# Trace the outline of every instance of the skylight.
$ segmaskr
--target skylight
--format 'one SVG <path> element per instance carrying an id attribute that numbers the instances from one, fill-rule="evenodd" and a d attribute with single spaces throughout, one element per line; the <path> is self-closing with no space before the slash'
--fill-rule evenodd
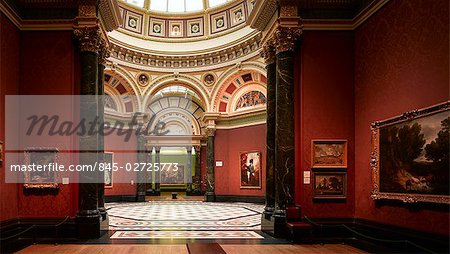
<path id="1" fill-rule="evenodd" d="M 214 7 L 220 5 L 221 5 L 227 2 L 227 0 L 209 0 L 209 7 Z"/>
<path id="2" fill-rule="evenodd" d="M 144 6 L 145 0 L 127 0 L 125 1 L 136 6 L 143 8 Z"/>
<path id="3" fill-rule="evenodd" d="M 203 4 L 203 0 L 150 0 L 150 10 L 169 12 L 186 12 L 203 10 L 204 8 Z"/>

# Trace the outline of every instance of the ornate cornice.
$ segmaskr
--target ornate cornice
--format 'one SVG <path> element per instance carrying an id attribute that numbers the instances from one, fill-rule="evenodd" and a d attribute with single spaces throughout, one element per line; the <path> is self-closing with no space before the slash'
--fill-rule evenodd
<path id="1" fill-rule="evenodd" d="M 268 0 L 264 1 L 260 0 L 256 1 L 252 11 L 249 16 L 247 23 L 252 28 L 262 31 L 266 28 L 270 21 L 276 13 L 278 8 L 278 5 L 276 0 Z"/>
<path id="2" fill-rule="evenodd" d="M 206 68 L 216 67 L 224 64 L 233 62 L 239 59 L 245 60 L 258 54 L 260 49 L 259 45 L 261 37 L 261 33 L 255 33 L 253 36 L 237 44 L 227 46 L 221 49 L 217 49 L 200 53 L 193 52 L 184 56 L 176 55 L 170 55 L 166 54 L 162 55 L 154 54 L 150 52 L 146 53 L 142 52 L 137 49 L 133 49 L 120 45 L 120 42 L 113 40 L 111 42 L 111 57 L 131 66 L 136 68 L 151 68 L 157 70 L 187 69 Z"/>
<path id="3" fill-rule="evenodd" d="M 281 52 L 288 51 L 294 51 L 295 46 L 295 42 L 299 39 L 302 33 L 302 29 L 299 27 L 278 27 L 275 31 L 273 35 L 273 43 L 277 54 Z"/>
<path id="4" fill-rule="evenodd" d="M 99 15 L 105 30 L 109 32 L 114 30 L 117 29 L 122 22 L 122 17 L 121 19 L 120 12 L 118 2 L 115 0 L 102 0 L 99 4 Z"/>

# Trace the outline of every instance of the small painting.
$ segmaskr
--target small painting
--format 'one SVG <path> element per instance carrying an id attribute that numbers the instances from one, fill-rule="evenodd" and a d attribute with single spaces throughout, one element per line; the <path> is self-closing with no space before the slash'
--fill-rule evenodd
<path id="1" fill-rule="evenodd" d="M 425 202 L 450 203 L 449 174 L 450 176 L 449 164 L 450 102 L 424 109 L 407 112 L 400 116 L 372 124 L 373 148 L 371 165 L 373 172 L 373 186 L 372 199 L 399 199 L 405 202 Z"/>
<path id="2" fill-rule="evenodd" d="M 114 154 L 111 152 L 105 152 L 104 155 L 105 170 L 104 171 L 104 184 L 105 188 L 112 188 L 113 186 L 113 169 L 112 171 L 114 160 Z"/>
<path id="3" fill-rule="evenodd" d="M 174 166 L 167 166 L 161 167 L 160 174 L 160 182 L 161 184 L 170 185 L 176 185 L 183 184 L 185 183 L 184 174 L 184 166 L 182 165 L 177 165 L 176 167 Z"/>
<path id="4" fill-rule="evenodd" d="M 347 140 L 313 140 L 312 143 L 311 156 L 311 160 L 312 168 L 347 168 Z"/>
<path id="5" fill-rule="evenodd" d="M 240 188 L 250 188 L 261 189 L 261 153 L 257 151 L 252 151 L 250 152 L 244 152 L 240 153 L 240 167 L 241 183 Z"/>
<path id="6" fill-rule="evenodd" d="M 324 172 L 314 172 L 313 185 L 313 199 L 339 199 L 346 198 L 346 172 Z"/>
<path id="7" fill-rule="evenodd" d="M 3 141 L 0 141 L 0 162 L 4 161 L 3 160 L 4 155 L 3 154 Z"/>
<path id="8" fill-rule="evenodd" d="M 25 165 L 29 166 L 33 166 L 35 169 L 39 164 L 42 168 L 42 170 L 34 170 L 25 172 L 25 177 L 24 188 L 58 188 L 57 179 L 57 171 L 48 169 L 52 167 L 56 166 L 58 155 L 58 148 L 28 148 L 25 151 L 24 159 L 25 157 Z"/>

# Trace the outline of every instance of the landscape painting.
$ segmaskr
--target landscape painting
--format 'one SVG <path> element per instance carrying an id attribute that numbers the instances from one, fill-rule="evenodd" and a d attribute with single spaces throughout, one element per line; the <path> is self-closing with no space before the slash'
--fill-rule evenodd
<path id="1" fill-rule="evenodd" d="M 450 111 L 438 106 L 436 112 L 424 111 L 428 114 L 415 113 L 405 121 L 390 121 L 394 123 L 377 128 L 375 140 L 379 147 L 378 155 L 374 161 L 378 158 L 378 163 L 374 163 L 375 176 L 374 175 L 375 194 L 382 193 L 405 194 L 401 196 L 405 202 L 425 201 L 436 202 L 448 202 L 450 193 L 449 188 L 449 141 Z M 375 144 L 375 155 L 376 153 L 377 144 Z M 383 197 L 390 197 L 390 194 Z"/>
<path id="2" fill-rule="evenodd" d="M 313 194 L 315 199 L 320 198 L 332 199 L 336 198 L 340 199 L 342 198 L 346 198 L 346 172 L 315 172 L 313 180 Z"/>
<path id="3" fill-rule="evenodd" d="M 170 166 L 161 167 L 160 174 L 160 183 L 169 185 L 173 184 L 174 185 L 185 184 L 184 173 L 184 166 L 182 165 L 177 165 L 177 168 Z"/>
<path id="4" fill-rule="evenodd" d="M 311 161 L 312 163 L 312 168 L 347 168 L 347 140 L 312 140 L 312 147 L 311 151 L 312 157 Z"/>
<path id="5" fill-rule="evenodd" d="M 261 167 L 260 152 L 241 152 L 240 155 L 240 167 L 241 183 L 240 188 L 261 188 Z"/>

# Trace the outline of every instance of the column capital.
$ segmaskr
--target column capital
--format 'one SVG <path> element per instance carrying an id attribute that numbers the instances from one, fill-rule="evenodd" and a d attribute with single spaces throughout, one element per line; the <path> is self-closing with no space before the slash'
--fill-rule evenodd
<path id="1" fill-rule="evenodd" d="M 195 145 L 194 148 L 196 153 L 199 153 L 201 150 L 201 145 Z"/>
<path id="2" fill-rule="evenodd" d="M 101 37 L 101 33 L 98 27 L 90 27 L 86 26 L 84 27 L 79 27 L 74 29 L 74 34 L 75 36 L 78 40 L 80 44 L 80 51 L 86 51 L 98 53 L 100 45 Z"/>
<path id="3" fill-rule="evenodd" d="M 107 58 L 111 57 L 110 56 L 110 51 L 109 46 L 105 39 L 101 38 L 99 46 L 99 61 L 98 59 L 99 64 L 106 66 Z"/>
<path id="4" fill-rule="evenodd" d="M 288 51 L 294 51 L 295 46 L 295 42 L 299 39 L 302 33 L 302 28 L 297 26 L 293 27 L 284 27 L 278 26 L 274 32 L 273 37 L 273 42 L 275 47 L 276 53 L 277 54 L 281 52 Z"/>
<path id="5" fill-rule="evenodd" d="M 206 129 L 206 134 L 208 137 L 215 136 L 215 134 L 216 128 L 208 127 Z"/>
<path id="6" fill-rule="evenodd" d="M 262 50 L 260 53 L 261 57 L 265 60 L 266 65 L 268 65 L 274 63 L 276 59 L 275 48 L 273 44 L 273 40 L 269 40 L 262 46 Z"/>

